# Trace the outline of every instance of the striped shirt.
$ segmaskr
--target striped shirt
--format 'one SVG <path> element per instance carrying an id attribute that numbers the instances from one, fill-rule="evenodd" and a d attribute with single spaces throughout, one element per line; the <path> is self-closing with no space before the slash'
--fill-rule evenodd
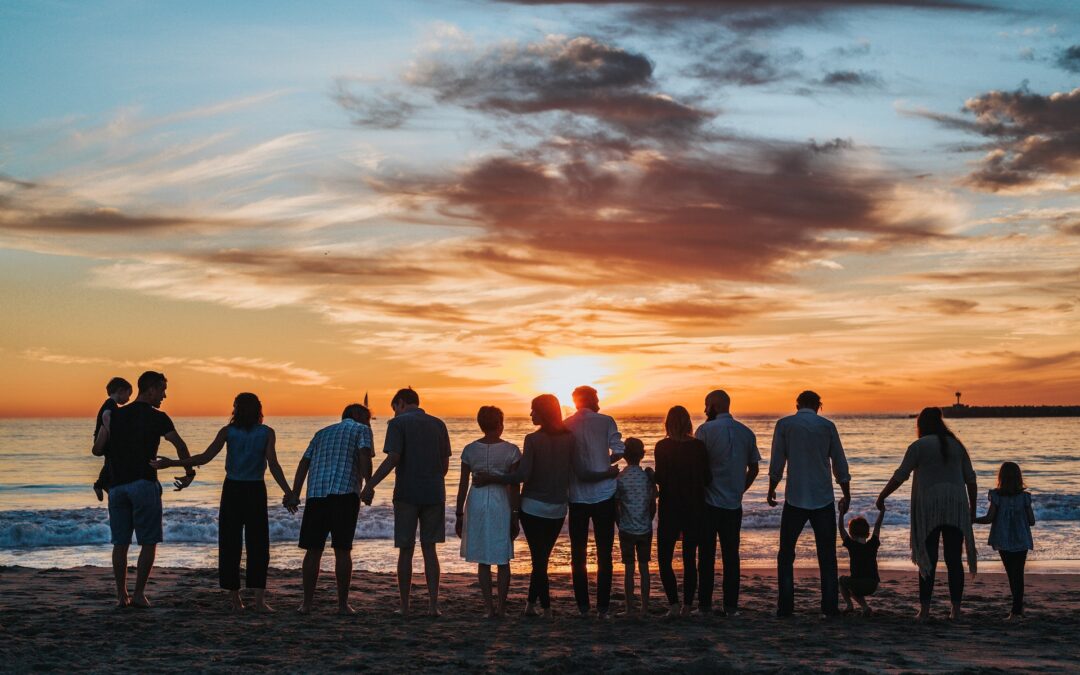
<path id="1" fill-rule="evenodd" d="M 307 491 L 307 499 L 319 498 L 337 494 L 360 493 L 357 462 L 362 453 L 374 457 L 372 437 L 370 428 L 348 417 L 340 422 L 322 429 L 315 434 L 302 458 L 310 461 Z"/>

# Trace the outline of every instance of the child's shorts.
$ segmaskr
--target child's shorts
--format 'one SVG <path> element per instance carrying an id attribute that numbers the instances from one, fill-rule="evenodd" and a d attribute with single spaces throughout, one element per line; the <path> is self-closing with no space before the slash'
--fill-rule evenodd
<path id="1" fill-rule="evenodd" d="M 879 584 L 878 580 L 870 578 L 856 578 L 848 576 L 840 576 L 838 581 L 841 588 L 848 590 L 853 596 L 864 597 L 872 595 L 876 592 Z"/>
<path id="2" fill-rule="evenodd" d="M 633 534 L 619 530 L 619 537 L 620 549 L 624 560 L 629 559 L 630 555 L 636 552 L 638 560 L 648 562 L 651 560 L 652 537 L 652 531 L 642 534 Z"/>

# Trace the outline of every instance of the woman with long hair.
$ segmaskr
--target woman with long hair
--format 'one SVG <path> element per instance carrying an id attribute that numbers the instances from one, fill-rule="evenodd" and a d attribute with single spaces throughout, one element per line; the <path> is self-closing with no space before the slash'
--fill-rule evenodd
<path id="1" fill-rule="evenodd" d="M 474 478 L 474 485 L 482 486 L 488 483 L 521 484 L 519 513 L 520 525 L 530 549 L 532 567 L 526 606 L 524 612 L 526 616 L 539 616 L 538 603 L 545 617 L 552 617 L 548 571 L 550 555 L 561 532 L 568 511 L 569 495 L 569 481 L 576 444 L 575 438 L 563 421 L 561 404 L 553 394 L 543 394 L 533 399 L 531 405 L 531 421 L 540 428 L 525 437 L 522 457 L 517 470 L 510 474 L 478 473 Z"/>
<path id="2" fill-rule="evenodd" d="M 900 466 L 878 496 L 877 505 L 880 510 L 884 509 L 886 499 L 913 474 L 910 508 L 910 536 L 912 558 L 919 568 L 920 621 L 929 618 L 939 547 L 943 541 L 952 609 L 949 616 L 952 620 L 960 616 L 964 585 L 962 551 L 966 547 L 969 570 L 974 574 L 977 569 L 977 558 L 972 526 L 977 496 L 976 478 L 967 449 L 946 424 L 940 407 L 929 407 L 922 410 L 916 420 L 918 439 L 909 446 Z"/>
<path id="3" fill-rule="evenodd" d="M 266 489 L 264 474 L 267 467 L 286 496 L 291 490 L 276 456 L 276 438 L 274 430 L 263 423 L 262 403 L 254 393 L 240 393 L 234 400 L 232 417 L 203 453 L 182 460 L 159 458 L 151 463 L 156 468 L 201 466 L 209 462 L 226 447 L 226 477 L 223 484 L 219 512 L 219 584 L 228 592 L 232 609 L 242 611 L 245 607 L 240 595 L 240 566 L 242 550 L 246 542 L 247 552 L 246 587 L 254 591 L 256 611 L 273 611 L 265 601 L 266 580 L 269 563 L 269 532 Z"/>
<path id="4" fill-rule="evenodd" d="M 655 479 L 659 492 L 657 535 L 657 559 L 661 579 L 670 607 L 668 616 L 689 615 L 698 581 L 697 555 L 705 520 L 705 490 L 712 477 L 705 443 L 693 437 L 692 419 L 684 406 L 674 406 L 668 411 L 665 421 L 666 436 L 655 447 Z M 682 538 L 683 582 L 683 603 L 680 611 L 677 581 L 672 566 L 675 544 Z"/>

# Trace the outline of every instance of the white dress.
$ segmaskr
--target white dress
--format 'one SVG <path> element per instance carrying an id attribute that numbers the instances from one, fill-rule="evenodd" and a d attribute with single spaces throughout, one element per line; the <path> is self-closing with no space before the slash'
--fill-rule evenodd
<path id="1" fill-rule="evenodd" d="M 511 507 L 506 485 L 491 484 L 483 487 L 470 486 L 466 501 L 461 542 L 461 554 L 468 562 L 490 565 L 506 565 L 513 557 L 513 542 L 510 535 Z M 503 441 L 492 445 L 476 441 L 463 448 L 460 461 L 469 467 L 473 473 L 482 472 L 497 474 L 509 473 L 513 465 L 521 460 L 521 452 L 516 445 Z"/>

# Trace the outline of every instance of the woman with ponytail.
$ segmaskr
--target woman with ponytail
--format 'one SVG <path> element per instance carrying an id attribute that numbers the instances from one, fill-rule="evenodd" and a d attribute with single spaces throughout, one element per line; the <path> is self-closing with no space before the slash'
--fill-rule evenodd
<path id="1" fill-rule="evenodd" d="M 976 478 L 967 449 L 945 423 L 940 408 L 930 407 L 922 410 L 916 421 L 918 439 L 909 446 L 900 466 L 880 494 L 877 501 L 878 509 L 884 509 L 886 499 L 913 474 L 910 508 L 910 522 L 912 558 L 919 568 L 920 613 L 916 616 L 923 621 L 929 617 L 939 546 L 943 540 L 952 608 L 949 619 L 959 618 L 964 587 L 962 552 L 966 548 L 969 570 L 975 574 L 977 567 L 976 551 L 972 528 L 977 496 Z"/>

